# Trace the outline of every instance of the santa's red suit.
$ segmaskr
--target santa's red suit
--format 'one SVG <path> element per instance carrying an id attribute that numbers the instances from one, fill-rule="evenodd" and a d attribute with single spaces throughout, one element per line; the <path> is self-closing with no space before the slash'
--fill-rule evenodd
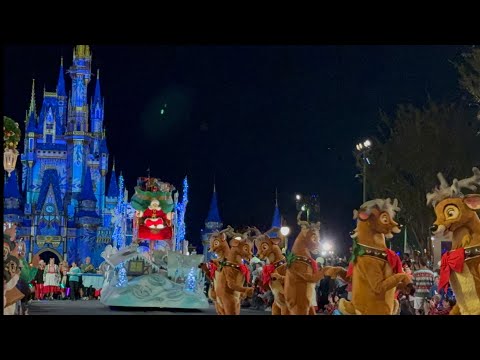
<path id="1" fill-rule="evenodd" d="M 154 209 L 147 208 L 143 213 L 144 223 L 139 226 L 139 231 L 138 236 L 140 239 L 153 240 L 170 240 L 172 237 L 172 229 L 169 225 L 170 221 L 168 219 L 166 214 L 163 210 L 159 209 L 158 210 Z"/>

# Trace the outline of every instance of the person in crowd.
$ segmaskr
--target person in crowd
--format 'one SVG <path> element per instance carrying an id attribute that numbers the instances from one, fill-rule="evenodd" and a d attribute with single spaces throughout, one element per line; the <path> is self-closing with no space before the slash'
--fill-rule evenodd
<path id="1" fill-rule="evenodd" d="M 324 313 L 328 315 L 332 315 L 338 308 L 339 297 L 336 295 L 331 294 L 328 298 L 329 302 L 329 304 L 325 306 L 325 311 Z"/>
<path id="2" fill-rule="evenodd" d="M 322 312 L 325 310 L 325 306 L 329 303 L 328 297 L 331 277 L 329 276 L 325 276 L 320 282 L 318 287 L 317 288 L 317 301 L 319 310 Z"/>
<path id="3" fill-rule="evenodd" d="M 454 305 L 455 307 L 456 301 L 453 299 L 449 299 L 445 298 L 442 302 L 442 308 L 433 308 L 430 314 L 431 315 L 448 315 L 453 307 Z"/>
<path id="4" fill-rule="evenodd" d="M 424 314 L 424 305 L 425 301 L 429 296 L 430 290 L 434 283 L 434 275 L 432 271 L 427 268 L 427 263 L 425 259 L 421 257 L 419 260 L 419 264 L 420 268 L 414 272 L 413 277 L 413 284 L 415 288 L 415 301 L 414 305 L 417 315 Z"/>
<path id="5" fill-rule="evenodd" d="M 59 267 L 55 263 L 54 258 L 50 258 L 49 263 L 46 267 L 44 274 L 44 289 L 48 299 L 53 299 L 53 295 L 57 290 L 59 286 L 60 278 Z"/>
<path id="6" fill-rule="evenodd" d="M 400 307 L 400 315 L 415 315 L 414 302 L 414 298 L 415 290 L 412 283 L 406 285 L 405 289 L 399 292 L 398 299 Z"/>
<path id="7" fill-rule="evenodd" d="M 439 276 L 435 276 L 433 286 L 430 288 L 429 297 L 430 298 L 432 299 L 435 295 L 439 294 L 441 296 L 441 300 L 443 300 L 445 296 L 445 291 L 442 289 L 438 289 L 439 280 Z"/>
<path id="8" fill-rule="evenodd" d="M 37 271 L 37 272 L 34 279 L 35 289 L 35 299 L 38 300 L 43 300 L 44 296 L 44 278 L 45 262 L 41 259 L 38 264 Z"/>
<path id="9" fill-rule="evenodd" d="M 263 293 L 263 289 L 260 285 L 261 281 L 261 277 L 257 277 L 254 283 L 254 292 L 251 301 L 251 305 L 253 306 L 249 307 L 253 310 L 263 310 L 264 308 L 264 303 L 261 297 L 259 296 Z"/>
<path id="10" fill-rule="evenodd" d="M 96 273 L 96 272 L 95 268 L 91 262 L 91 258 L 90 257 L 86 257 L 85 259 L 85 263 L 81 265 L 81 269 L 82 273 Z"/>
<path id="11" fill-rule="evenodd" d="M 412 262 L 410 258 L 410 254 L 409 253 L 405 253 L 403 256 L 402 265 L 405 266 L 405 265 L 409 267 L 410 269 L 412 265 Z"/>
<path id="12" fill-rule="evenodd" d="M 254 264 L 252 274 L 252 283 L 255 283 L 255 281 L 257 278 L 261 279 L 262 267 L 263 264 L 260 262 L 258 262 Z"/>
<path id="13" fill-rule="evenodd" d="M 435 310 L 441 310 L 443 305 L 442 306 L 443 301 L 442 296 L 438 294 L 437 294 L 433 296 L 425 306 L 425 313 L 429 315 L 433 315 Z"/>
<path id="14" fill-rule="evenodd" d="M 79 274 L 81 274 L 81 270 L 74 261 L 73 261 L 70 269 L 68 273 L 69 277 L 70 297 L 71 300 L 73 301 L 77 300 L 77 296 L 79 288 L 79 282 L 80 278 Z"/>

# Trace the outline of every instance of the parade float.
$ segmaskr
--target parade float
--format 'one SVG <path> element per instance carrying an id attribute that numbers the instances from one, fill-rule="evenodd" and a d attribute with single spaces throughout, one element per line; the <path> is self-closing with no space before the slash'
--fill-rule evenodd
<path id="1" fill-rule="evenodd" d="M 114 224 L 113 246 L 108 244 L 101 256 L 106 260 L 103 265 L 105 276 L 101 294 L 101 301 L 104 305 L 115 307 L 201 309 L 210 307 L 203 291 L 204 281 L 199 265 L 203 260 L 203 255 L 189 255 L 188 250 L 188 243 L 185 239 L 185 229 L 184 218 L 188 197 L 188 185 L 186 177 L 183 184 L 182 202 L 178 202 L 178 194 L 174 186 L 159 179 L 150 177 L 138 179 L 130 205 L 120 199 L 115 213 Z M 127 221 L 133 221 L 133 233 L 131 245 L 125 246 L 125 229 Z M 119 184 L 123 192 L 123 179 Z"/>

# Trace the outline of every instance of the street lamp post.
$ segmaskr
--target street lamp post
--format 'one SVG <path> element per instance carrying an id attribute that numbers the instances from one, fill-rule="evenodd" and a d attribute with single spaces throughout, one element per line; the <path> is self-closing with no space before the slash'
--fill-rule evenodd
<path id="1" fill-rule="evenodd" d="M 285 253 L 287 252 L 288 248 L 288 236 L 290 232 L 290 228 L 287 226 L 282 226 L 280 230 L 280 232 L 285 238 L 285 244 L 284 249 Z"/>
<path id="2" fill-rule="evenodd" d="M 366 200 L 367 196 L 366 192 L 367 168 L 367 161 L 368 163 L 367 153 L 370 149 L 372 145 L 371 141 L 367 139 L 362 143 L 358 143 L 356 146 L 357 152 L 358 150 L 361 155 L 361 157 L 363 161 L 363 167 L 361 177 L 362 175 L 363 189 L 363 201 L 364 203 L 368 200 Z"/>
<path id="3" fill-rule="evenodd" d="M 3 120 L 4 122 L 3 126 L 4 134 L 4 146 L 3 161 L 4 169 L 8 174 L 9 177 L 15 169 L 19 153 L 16 148 L 20 139 L 20 131 L 18 123 L 8 117 L 4 116 Z"/>

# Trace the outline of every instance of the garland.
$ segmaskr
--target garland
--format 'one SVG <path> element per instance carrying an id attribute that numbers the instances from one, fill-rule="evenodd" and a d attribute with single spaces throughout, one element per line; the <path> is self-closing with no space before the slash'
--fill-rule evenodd
<path id="1" fill-rule="evenodd" d="M 19 124 L 10 118 L 4 116 L 3 121 L 4 119 L 4 124 L 3 128 L 4 134 L 4 145 L 5 149 L 16 149 L 17 146 L 20 140 L 20 133 Z"/>

